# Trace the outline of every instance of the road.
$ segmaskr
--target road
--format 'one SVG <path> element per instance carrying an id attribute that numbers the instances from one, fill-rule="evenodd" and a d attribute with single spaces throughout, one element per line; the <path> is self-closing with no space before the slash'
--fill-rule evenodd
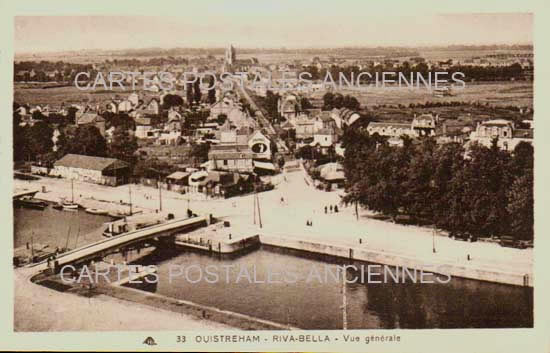
<path id="1" fill-rule="evenodd" d="M 267 131 L 271 138 L 275 140 L 279 151 L 284 152 L 284 153 L 288 152 L 288 148 L 285 143 L 280 137 L 270 122 L 266 117 L 267 116 L 267 112 L 255 102 L 246 89 L 241 85 L 239 81 L 235 80 L 235 83 L 238 88 L 238 92 L 241 98 L 245 98 L 251 106 L 256 112 L 255 116 Z"/>

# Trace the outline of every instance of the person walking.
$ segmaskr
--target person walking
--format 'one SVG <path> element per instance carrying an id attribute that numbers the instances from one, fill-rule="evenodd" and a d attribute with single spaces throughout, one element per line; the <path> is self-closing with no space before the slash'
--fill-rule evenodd
<path id="1" fill-rule="evenodd" d="M 334 206 L 330 205 L 330 213 L 334 212 L 333 211 L 333 207 Z"/>
<path id="2" fill-rule="evenodd" d="M 328 213 L 328 209 L 326 205 L 324 208 L 325 215 L 326 214 Z"/>
<path id="3" fill-rule="evenodd" d="M 334 212 L 336 213 L 340 212 L 338 211 L 338 207 L 336 204 L 334 207 Z"/>

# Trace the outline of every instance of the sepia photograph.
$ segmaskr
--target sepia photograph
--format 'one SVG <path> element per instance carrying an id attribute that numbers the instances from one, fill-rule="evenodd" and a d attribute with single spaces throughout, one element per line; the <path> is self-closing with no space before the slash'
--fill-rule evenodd
<path id="1" fill-rule="evenodd" d="M 433 12 L 362 17 L 334 4 L 307 14 L 291 11 L 290 6 L 266 2 L 242 12 L 223 1 L 225 11 L 181 14 L 14 14 L 13 19 L 13 52 L 9 61 L 11 96 L 3 96 L 12 113 L 1 139 L 11 137 L 11 190 L 11 237 L 12 325 L 14 333 L 146 332 L 135 347 L 139 349 L 162 347 L 158 332 L 181 332 L 165 337 L 184 350 L 218 344 L 239 344 L 247 350 L 279 344 L 314 344 L 336 351 L 339 344 L 353 344 L 354 350 L 405 344 L 402 332 L 454 332 L 458 329 L 534 329 L 535 214 L 534 209 L 534 14 L 527 12 Z"/>

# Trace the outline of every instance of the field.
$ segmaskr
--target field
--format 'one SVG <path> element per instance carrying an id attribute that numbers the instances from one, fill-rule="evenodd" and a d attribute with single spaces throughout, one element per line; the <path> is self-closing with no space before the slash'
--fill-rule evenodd
<path id="1" fill-rule="evenodd" d="M 14 101 L 20 104 L 28 104 L 32 106 L 39 104 L 43 105 L 47 104 L 54 107 L 60 106 L 64 101 L 65 105 L 86 103 L 95 104 L 101 104 L 105 103 L 116 96 L 122 97 L 126 97 L 133 92 L 129 89 L 124 91 L 113 87 L 113 91 L 103 89 L 82 91 L 71 85 L 62 87 L 48 88 L 33 87 L 27 84 L 16 84 L 14 87 Z M 154 96 L 150 92 L 142 91 L 139 97 L 147 101 L 148 97 Z"/>
<path id="2" fill-rule="evenodd" d="M 523 82 L 471 83 L 466 83 L 466 87 L 460 90 L 456 89 L 452 91 L 452 96 L 440 97 L 435 97 L 434 94 L 424 87 L 417 88 L 397 87 L 380 87 L 368 88 L 364 91 L 341 90 L 341 93 L 353 95 L 358 98 L 362 106 L 371 107 L 377 105 L 405 105 L 432 102 L 450 102 L 454 101 L 469 102 L 478 102 L 498 107 L 509 106 L 533 107 L 533 86 L 532 82 Z M 324 93 L 318 91 L 315 95 L 316 98 L 321 98 Z"/>
<path id="3" fill-rule="evenodd" d="M 405 87 L 369 88 L 365 91 L 342 90 L 342 94 L 350 94 L 356 96 L 363 107 L 372 107 L 378 105 L 402 105 L 407 106 L 412 103 L 443 102 L 459 101 L 464 102 L 478 102 L 496 107 L 516 106 L 533 108 L 533 86 L 532 82 L 516 82 L 478 83 L 473 84 L 467 83 L 465 88 L 461 90 L 455 89 L 452 96 L 442 97 L 435 97 L 432 92 L 423 87 L 411 89 Z M 79 104 L 88 103 L 92 105 L 98 104 L 102 105 L 116 96 L 123 97 L 127 96 L 133 91 L 129 90 L 123 91 L 119 89 L 111 91 L 102 90 L 92 91 L 81 91 L 73 86 L 60 87 L 44 89 L 16 83 L 15 87 L 14 98 L 17 103 L 22 104 L 59 106 L 63 101 L 66 105 L 75 103 Z M 150 92 L 140 90 L 140 97 L 146 101 L 155 95 Z M 314 98 L 322 99 L 324 92 L 316 92 Z"/>

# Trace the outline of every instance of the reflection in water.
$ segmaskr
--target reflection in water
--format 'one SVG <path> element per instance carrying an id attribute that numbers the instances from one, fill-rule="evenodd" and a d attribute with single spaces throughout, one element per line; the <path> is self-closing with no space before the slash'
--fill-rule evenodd
<path id="1" fill-rule="evenodd" d="M 263 246 L 261 248 L 233 259 L 192 252 L 153 253 L 137 262 L 144 264 L 157 264 L 160 279 L 158 285 L 139 288 L 175 298 L 188 300 L 265 319 L 309 329 L 342 329 L 342 305 L 341 283 L 333 279 L 320 283 L 316 281 L 307 282 L 313 268 L 323 274 L 326 264 L 345 264 L 337 259 L 325 257 L 321 260 L 317 255 Z M 448 283 L 414 283 L 409 279 L 404 283 L 347 283 L 347 312 L 348 328 L 408 328 L 412 329 L 431 328 L 478 328 L 533 327 L 532 302 L 532 289 L 455 278 Z M 182 277 L 174 278 L 170 284 L 169 277 L 170 266 L 176 265 L 185 267 L 194 265 L 195 269 L 193 279 L 197 278 L 196 267 L 204 269 L 209 265 L 216 265 L 217 270 L 224 266 L 232 266 L 228 271 L 228 282 L 221 273 L 218 283 L 208 283 L 204 279 L 194 284 Z M 297 283 L 286 283 L 279 277 L 281 283 L 253 283 L 267 280 L 268 268 L 273 272 L 297 274 Z M 237 280 L 243 267 L 256 272 L 252 283 L 246 280 Z M 359 272 L 349 269 L 346 277 L 351 281 L 360 276 Z"/>

